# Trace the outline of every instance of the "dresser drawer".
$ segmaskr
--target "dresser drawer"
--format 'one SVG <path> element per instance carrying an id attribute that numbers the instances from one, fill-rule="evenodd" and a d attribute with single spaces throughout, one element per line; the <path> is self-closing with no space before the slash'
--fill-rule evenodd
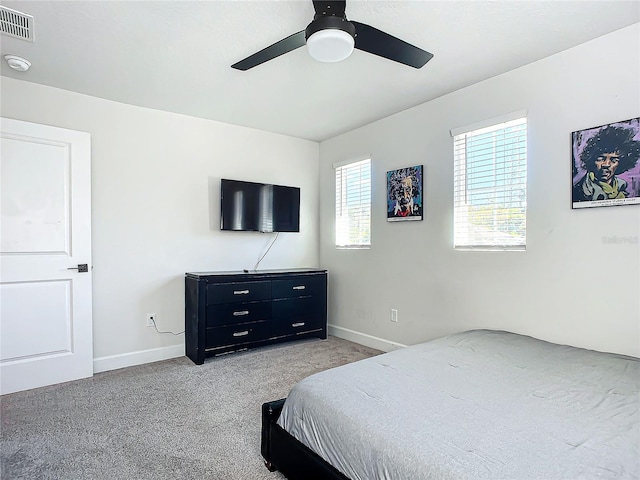
<path id="1" fill-rule="evenodd" d="M 303 297 L 299 298 L 294 298 L 275 300 L 272 303 L 272 319 L 283 318 L 294 318 L 301 315 L 305 315 L 316 314 L 321 315 L 323 311 L 323 305 L 324 297 Z"/>
<path id="2" fill-rule="evenodd" d="M 322 316 L 320 314 L 312 315 L 307 314 L 294 317 L 274 319 L 271 323 L 272 334 L 277 337 L 279 336 L 294 335 L 315 330 L 319 330 L 323 328 Z"/>
<path id="3" fill-rule="evenodd" d="M 326 297 L 309 297 L 275 300 L 272 305 L 272 318 L 271 322 L 273 335 L 277 336 L 294 335 L 300 333 L 323 328 L 324 310 L 322 303 Z"/>
<path id="4" fill-rule="evenodd" d="M 232 303 L 211 305 L 207 307 L 206 320 L 207 327 L 212 327 L 266 320 L 270 319 L 271 315 L 271 301 L 263 301 L 259 302 L 254 302 Z"/>
<path id="5" fill-rule="evenodd" d="M 207 349 L 238 345 L 238 346 L 249 343 L 266 339 L 271 336 L 270 323 L 266 322 L 257 322 L 238 325 L 225 326 L 206 329 L 206 340 L 205 344 Z"/>
<path id="6" fill-rule="evenodd" d="M 207 285 L 207 305 L 240 302 L 244 302 L 264 300 L 269 300 L 271 297 L 271 281 L 258 281 L 252 282 L 211 284 Z"/>
<path id="7" fill-rule="evenodd" d="M 323 296 L 326 289 L 326 277 L 323 275 L 310 275 L 306 276 L 298 276 L 280 280 L 274 280 L 272 283 L 272 296 L 274 299 L 321 295 Z"/>

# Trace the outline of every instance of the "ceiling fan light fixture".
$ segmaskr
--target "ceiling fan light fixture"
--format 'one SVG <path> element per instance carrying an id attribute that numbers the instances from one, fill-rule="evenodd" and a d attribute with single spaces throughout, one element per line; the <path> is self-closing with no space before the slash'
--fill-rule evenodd
<path id="1" fill-rule="evenodd" d="M 341 61 L 349 57 L 353 51 L 355 43 L 353 36 L 343 30 L 331 28 L 317 31 L 310 36 L 306 41 L 307 49 L 313 59 L 323 62 L 336 62 Z"/>

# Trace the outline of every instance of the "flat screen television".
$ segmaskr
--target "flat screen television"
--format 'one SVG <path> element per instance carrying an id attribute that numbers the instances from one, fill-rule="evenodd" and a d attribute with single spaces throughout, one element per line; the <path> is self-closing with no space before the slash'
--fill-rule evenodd
<path id="1" fill-rule="evenodd" d="M 299 232 L 300 192 L 300 188 L 296 187 L 258 183 L 225 179 L 221 179 L 221 230 L 272 232 Z"/>

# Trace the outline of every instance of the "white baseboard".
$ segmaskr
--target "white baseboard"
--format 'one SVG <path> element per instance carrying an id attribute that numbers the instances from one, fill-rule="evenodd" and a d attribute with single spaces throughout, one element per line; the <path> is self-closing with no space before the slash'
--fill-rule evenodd
<path id="1" fill-rule="evenodd" d="M 94 373 L 98 373 L 116 369 L 180 357 L 185 355 L 185 348 L 183 344 L 116 355 L 94 358 L 93 363 Z M 337 326 L 332 325 L 328 325 L 328 333 L 337 337 L 386 352 L 406 347 L 406 345 Z"/>
<path id="2" fill-rule="evenodd" d="M 94 373 L 102 372 L 132 366 L 159 361 L 184 356 L 185 354 L 185 345 L 177 345 L 152 349 L 117 355 L 95 358 L 93 362 Z"/>
<path id="3" fill-rule="evenodd" d="M 329 324 L 328 327 L 328 334 L 372 348 L 374 348 L 386 352 L 406 347 L 407 345 L 402 344 L 377 337 L 341 327 Z"/>

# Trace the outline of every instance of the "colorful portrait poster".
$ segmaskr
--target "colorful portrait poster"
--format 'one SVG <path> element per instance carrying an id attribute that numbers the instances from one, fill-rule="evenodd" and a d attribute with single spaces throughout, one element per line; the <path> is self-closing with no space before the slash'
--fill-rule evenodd
<path id="1" fill-rule="evenodd" d="M 423 165 L 391 170 L 387 172 L 387 220 L 391 222 L 396 221 L 419 220 L 423 220 Z"/>
<path id="2" fill-rule="evenodd" d="M 572 133 L 572 167 L 573 171 L 572 190 L 572 208 L 581 208 L 635 204 L 640 204 L 640 117 L 592 128 L 578 131 Z"/>

